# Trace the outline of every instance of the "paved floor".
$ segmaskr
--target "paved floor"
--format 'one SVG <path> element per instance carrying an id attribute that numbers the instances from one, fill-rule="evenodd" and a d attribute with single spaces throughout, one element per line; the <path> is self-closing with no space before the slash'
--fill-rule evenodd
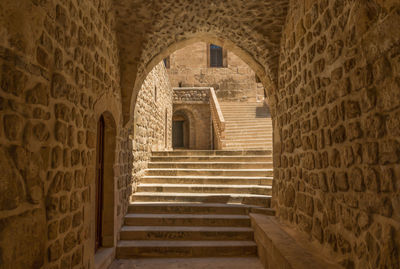
<path id="1" fill-rule="evenodd" d="M 188 259 L 184 258 L 180 259 L 146 259 L 124 260 L 115 260 L 109 269 L 262 269 L 262 266 L 258 258 L 246 258 L 194 258 Z"/>

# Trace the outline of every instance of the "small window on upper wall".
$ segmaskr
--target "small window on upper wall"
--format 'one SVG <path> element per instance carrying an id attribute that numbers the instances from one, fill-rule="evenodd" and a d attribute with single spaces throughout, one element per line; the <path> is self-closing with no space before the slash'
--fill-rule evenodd
<path id="1" fill-rule="evenodd" d="M 157 102 L 157 93 L 158 95 L 157 90 L 157 86 L 155 86 L 154 89 L 154 101 Z"/>
<path id="2" fill-rule="evenodd" d="M 212 44 L 210 44 L 209 51 L 209 59 L 210 67 L 223 67 L 223 48 L 219 46 Z"/>
<path id="3" fill-rule="evenodd" d="M 170 67 L 170 56 L 167 57 L 163 59 L 163 60 L 165 68 L 169 69 Z"/>
<path id="4" fill-rule="evenodd" d="M 256 83 L 261 83 L 261 82 L 260 78 L 256 75 L 255 76 Z"/>

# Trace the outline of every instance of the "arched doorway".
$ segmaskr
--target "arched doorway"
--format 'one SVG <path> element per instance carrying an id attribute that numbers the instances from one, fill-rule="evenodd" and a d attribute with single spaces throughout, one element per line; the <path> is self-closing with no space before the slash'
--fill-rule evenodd
<path id="1" fill-rule="evenodd" d="M 190 148 L 190 127 L 189 129 L 190 124 L 189 120 L 184 114 L 180 113 L 175 113 L 173 117 L 173 124 L 172 128 L 173 140 L 173 148 L 176 149 L 182 149 L 186 148 L 186 149 Z"/>
<path id="2" fill-rule="evenodd" d="M 106 112 L 101 115 L 97 124 L 97 138 L 96 161 L 95 195 L 95 252 L 103 247 L 114 247 L 114 173 L 113 169 L 115 156 L 116 136 L 116 126 L 112 116 Z"/>

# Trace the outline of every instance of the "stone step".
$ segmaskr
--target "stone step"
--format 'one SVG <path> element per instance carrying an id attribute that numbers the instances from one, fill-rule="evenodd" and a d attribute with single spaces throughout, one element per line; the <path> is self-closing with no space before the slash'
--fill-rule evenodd
<path id="1" fill-rule="evenodd" d="M 247 142 L 237 142 L 225 141 L 224 145 L 228 148 L 230 147 L 228 146 L 234 146 L 237 148 L 243 147 L 246 148 L 261 148 L 268 147 L 272 148 L 273 146 L 272 140 L 271 142 L 250 142 L 250 141 L 246 143 Z"/>
<path id="2" fill-rule="evenodd" d="M 264 107 L 258 106 L 221 106 L 221 111 L 255 111 L 255 110 L 262 111 L 262 112 L 266 111 L 268 112 L 269 110 Z"/>
<path id="3" fill-rule="evenodd" d="M 239 112 L 235 113 L 223 113 L 224 120 L 227 121 L 240 121 L 259 122 L 267 122 L 272 125 L 272 120 L 269 114 L 249 113 L 244 113 Z"/>
<path id="4" fill-rule="evenodd" d="M 159 192 L 168 193 L 172 192 L 177 193 L 196 193 L 211 194 L 215 193 L 220 194 L 243 194 L 272 195 L 272 187 L 266 185 L 262 186 L 256 185 L 227 185 L 205 184 L 139 184 L 137 191 L 142 193 L 149 192 Z"/>
<path id="5" fill-rule="evenodd" d="M 251 142 L 245 143 L 247 142 L 237 142 L 239 143 L 233 142 L 224 142 L 225 148 L 233 147 L 236 148 L 242 148 L 240 147 L 247 148 L 255 148 L 253 149 L 260 148 L 264 148 L 268 147 L 272 148 L 273 147 L 273 143 L 271 142 L 259 142 L 255 143 Z"/>
<path id="6" fill-rule="evenodd" d="M 272 138 L 267 139 L 253 138 L 252 139 L 249 135 L 248 139 L 236 139 L 236 137 L 231 135 L 227 135 L 222 141 L 225 141 L 226 143 L 245 144 L 272 144 L 273 140 Z"/>
<path id="7" fill-rule="evenodd" d="M 227 116 L 227 117 L 232 116 L 236 116 L 242 118 L 250 118 L 265 119 L 272 120 L 272 118 L 269 111 L 258 111 L 254 109 L 252 111 L 248 110 L 244 111 L 240 110 L 229 110 L 222 111 L 224 118 Z"/>
<path id="8" fill-rule="evenodd" d="M 266 123 L 272 125 L 272 121 L 271 118 L 265 118 L 253 116 L 246 116 L 240 115 L 242 116 L 236 115 L 224 115 L 224 117 L 225 121 L 232 122 L 243 123 L 241 122 L 252 123 L 257 123 L 261 122 L 262 123 Z"/>
<path id="9" fill-rule="evenodd" d="M 252 130 L 262 130 L 266 133 L 268 134 L 272 134 L 272 131 L 273 129 L 271 125 L 264 124 L 266 125 L 260 124 L 230 124 L 228 121 L 225 126 L 225 130 L 236 130 L 242 128 L 244 128 Z"/>
<path id="10" fill-rule="evenodd" d="M 270 124 L 272 124 L 272 118 L 265 117 L 261 117 L 255 114 L 249 115 L 248 115 L 241 113 L 237 113 L 236 115 L 234 114 L 230 114 L 224 115 L 224 119 L 227 120 L 229 120 L 231 122 L 251 122 L 253 123 L 262 122 Z"/>
<path id="11" fill-rule="evenodd" d="M 151 214 L 189 214 L 226 215 L 226 214 L 233 215 L 243 215 L 247 216 L 253 206 L 239 204 L 219 203 L 193 203 L 171 202 L 135 202 L 128 205 L 128 213 L 133 214 L 140 214 L 144 213 Z"/>
<path id="12" fill-rule="evenodd" d="M 260 111 L 269 111 L 268 108 L 261 106 L 256 105 L 252 106 L 251 105 L 247 106 L 229 106 L 221 105 L 221 111 L 234 111 L 251 110 L 256 110 L 256 109 Z"/>
<path id="13" fill-rule="evenodd" d="M 213 150 L 176 150 L 174 151 L 153 151 L 152 154 L 154 156 L 258 156 L 262 155 L 267 156 L 272 156 L 272 151 L 268 150 Z"/>
<path id="14" fill-rule="evenodd" d="M 263 143 L 272 144 L 273 140 L 273 138 L 262 138 L 264 137 L 255 138 L 252 136 L 242 136 L 242 135 L 239 137 L 230 135 L 226 135 L 224 139 L 221 140 L 223 141 L 231 143 L 233 142 L 238 143 L 255 143 L 259 142 Z"/>
<path id="15" fill-rule="evenodd" d="M 271 196 L 266 195 L 244 194 L 238 194 L 216 193 L 209 194 L 207 193 L 170 193 L 148 192 L 135 192 L 131 197 L 131 202 L 171 202 L 210 203 L 233 203 L 262 206 L 266 207 L 270 207 Z"/>
<path id="16" fill-rule="evenodd" d="M 230 120 L 226 119 L 225 118 L 225 123 L 228 125 L 238 125 L 255 126 L 260 125 L 264 126 L 268 126 L 272 127 L 272 122 L 264 119 L 262 120 L 254 120 L 254 121 L 247 119 L 249 120 L 241 120 L 239 121 L 235 119 Z"/>
<path id="17" fill-rule="evenodd" d="M 269 135 L 271 131 L 267 130 L 258 128 L 254 129 L 250 128 L 232 128 L 228 130 L 226 128 L 225 131 L 224 131 L 226 135 L 230 134 L 235 135 L 241 134 L 248 135 L 256 134 Z"/>
<path id="18" fill-rule="evenodd" d="M 234 143 L 232 142 L 241 143 L 241 142 L 248 143 L 252 143 L 263 142 L 261 143 L 268 142 L 272 142 L 272 137 L 270 138 L 254 138 L 250 136 L 249 136 L 245 139 L 240 139 L 236 136 L 227 136 L 221 141 L 224 141 Z"/>
<path id="19" fill-rule="evenodd" d="M 244 118 L 251 118 L 268 119 L 272 120 L 270 112 L 264 111 L 258 111 L 255 109 L 247 109 L 243 110 L 221 110 L 224 117 L 236 116 Z"/>
<path id="20" fill-rule="evenodd" d="M 257 146 L 256 148 L 259 146 L 270 146 L 272 149 L 273 143 L 272 141 L 264 141 L 254 142 L 250 140 L 248 142 L 244 141 L 237 142 L 233 140 L 227 140 L 229 141 L 223 140 L 225 146 L 241 146 L 246 147 Z"/>
<path id="21" fill-rule="evenodd" d="M 273 177 L 238 177 L 232 176 L 228 177 L 220 176 L 143 176 L 141 182 L 141 183 L 152 184 L 156 183 L 165 184 L 167 183 L 172 184 L 176 183 L 179 184 L 221 184 L 244 185 L 272 185 Z"/>
<path id="22" fill-rule="evenodd" d="M 232 130 L 229 132 L 225 131 L 225 136 L 228 135 L 232 136 L 233 135 L 238 138 L 242 137 L 249 138 L 247 137 L 260 138 L 273 138 L 273 134 L 264 131 L 260 131 L 246 132 L 245 128 L 244 130 L 239 131 L 235 132 Z M 251 131 L 251 130 L 252 129 L 248 130 Z"/>
<path id="23" fill-rule="evenodd" d="M 146 170 L 146 175 L 153 176 L 157 175 L 158 176 L 196 176 L 194 175 L 203 176 L 260 176 L 264 177 L 269 176 L 273 176 L 273 169 L 196 169 L 176 168 L 172 169 L 166 168 L 152 168 Z"/>
<path id="24" fill-rule="evenodd" d="M 150 162 L 148 164 L 148 168 L 179 168 L 196 169 L 198 168 L 205 169 L 255 169 L 272 168 L 272 162 Z"/>
<path id="25" fill-rule="evenodd" d="M 270 134 L 272 133 L 272 129 L 268 127 L 252 127 L 230 126 L 226 126 L 225 131 L 224 129 L 225 134 L 230 133 L 251 133 L 249 134 L 254 133 Z"/>
<path id="26" fill-rule="evenodd" d="M 224 226 L 241 227 L 249 227 L 250 223 L 250 218 L 246 215 L 223 215 L 217 214 L 213 215 L 209 214 L 126 214 L 124 221 L 124 225 L 127 226 L 203 226 L 220 227 Z M 261 212 L 259 211 L 253 211 L 256 212 Z"/>
<path id="27" fill-rule="evenodd" d="M 190 240 L 188 241 L 197 240 L 205 241 L 210 240 L 220 240 L 224 241 L 237 240 L 253 240 L 253 230 L 249 227 L 211 227 L 195 226 L 191 227 L 187 226 L 125 226 L 121 228 L 120 236 L 120 240 Z"/>
<path id="28" fill-rule="evenodd" d="M 271 149 L 272 151 L 272 145 L 258 145 L 246 146 L 240 145 L 232 146 L 232 145 L 228 147 L 224 147 L 227 149 L 235 149 L 242 148 L 251 150 L 258 149 Z"/>
<path id="29" fill-rule="evenodd" d="M 171 258 L 178 257 L 230 257 L 253 256 L 257 256 L 257 247 L 254 241 L 180 241 L 158 240 L 131 240 L 129 241 L 119 241 L 116 250 L 116 259 L 142 258 L 147 257 L 145 258 L 167 257 Z"/>
<path id="30" fill-rule="evenodd" d="M 150 158 L 150 162 L 191 162 L 200 161 L 225 162 L 237 162 L 235 161 L 244 162 L 271 162 L 272 160 L 272 156 L 265 156 L 259 155 L 261 156 L 153 156 Z"/>
<path id="31" fill-rule="evenodd" d="M 270 112 L 266 111 L 257 111 L 257 110 L 253 108 L 253 109 L 238 110 L 238 109 L 235 110 L 231 109 L 227 110 L 227 109 L 221 111 L 224 117 L 225 117 L 225 115 L 231 116 L 229 115 L 235 115 L 243 117 L 250 117 L 257 118 L 255 117 L 266 118 L 271 119 L 271 115 Z"/>

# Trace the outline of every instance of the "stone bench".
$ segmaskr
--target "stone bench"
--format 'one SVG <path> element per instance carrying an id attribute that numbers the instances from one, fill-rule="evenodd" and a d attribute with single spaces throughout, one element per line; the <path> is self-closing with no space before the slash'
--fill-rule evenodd
<path id="1" fill-rule="evenodd" d="M 338 269 L 342 267 L 319 256 L 314 255 L 313 252 L 307 242 L 300 242 L 284 230 L 283 226 L 279 224 L 274 216 L 269 216 L 262 214 L 251 213 L 250 216 L 255 235 L 255 240 L 258 247 L 258 254 L 261 261 L 266 269 Z"/>

